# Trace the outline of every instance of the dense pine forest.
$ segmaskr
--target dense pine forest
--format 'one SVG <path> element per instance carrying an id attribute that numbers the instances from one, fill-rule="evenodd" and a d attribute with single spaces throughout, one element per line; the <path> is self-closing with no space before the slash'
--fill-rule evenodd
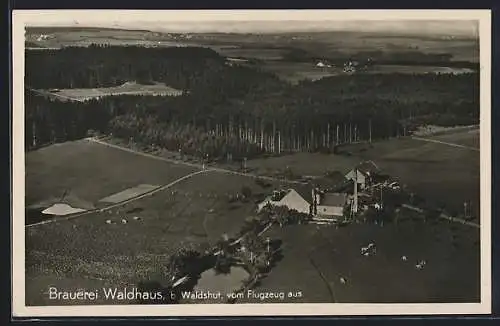
<path id="1" fill-rule="evenodd" d="M 479 122 L 479 77 L 477 73 L 460 75 L 442 74 L 409 75 L 405 74 L 358 74 L 334 76 L 313 82 L 308 81 L 292 86 L 280 80 L 276 76 L 253 67 L 244 67 L 226 64 L 225 58 L 206 48 L 158 48 L 91 46 L 87 48 L 65 48 L 60 50 L 26 51 L 26 99 L 26 150 L 32 149 L 48 143 L 58 142 L 85 137 L 91 130 L 191 154 L 214 159 L 230 155 L 235 158 L 251 157 L 264 153 L 278 153 L 294 151 L 334 151 L 337 145 L 405 135 L 418 125 L 429 123 L 448 126 L 474 124 Z M 39 96 L 33 89 L 93 88 L 117 86 L 129 81 L 136 81 L 143 84 L 158 82 L 187 92 L 183 96 L 172 97 L 119 95 L 81 102 L 63 102 Z"/>

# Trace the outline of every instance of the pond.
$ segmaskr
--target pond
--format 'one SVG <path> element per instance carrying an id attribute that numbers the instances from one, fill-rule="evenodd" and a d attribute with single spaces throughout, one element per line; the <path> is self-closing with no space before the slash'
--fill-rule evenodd
<path id="1" fill-rule="evenodd" d="M 200 278 L 197 284 L 194 289 L 200 291 L 221 292 L 222 296 L 224 297 L 229 293 L 233 292 L 241 287 L 243 282 L 249 277 L 249 273 L 245 269 L 241 267 L 231 267 L 229 274 L 218 274 L 214 269 L 210 269 L 202 273 Z"/>

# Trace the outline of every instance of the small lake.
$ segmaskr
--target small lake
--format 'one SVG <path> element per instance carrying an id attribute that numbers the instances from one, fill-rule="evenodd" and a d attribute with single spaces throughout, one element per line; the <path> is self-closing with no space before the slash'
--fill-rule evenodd
<path id="1" fill-rule="evenodd" d="M 218 274 L 214 269 L 210 269 L 202 273 L 200 278 L 194 290 L 205 291 L 217 292 L 221 292 L 222 296 L 225 297 L 229 293 L 233 292 L 241 287 L 243 282 L 249 277 L 249 273 L 241 267 L 231 267 L 230 273 L 226 274 Z"/>

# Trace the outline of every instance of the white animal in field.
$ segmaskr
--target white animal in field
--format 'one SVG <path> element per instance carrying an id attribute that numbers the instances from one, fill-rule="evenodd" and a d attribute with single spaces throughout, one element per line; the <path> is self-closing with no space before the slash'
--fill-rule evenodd
<path id="1" fill-rule="evenodd" d="M 344 277 L 340 277 L 340 281 L 342 284 L 346 284 L 347 282 L 347 281 Z"/>
<path id="2" fill-rule="evenodd" d="M 136 216 L 134 216 L 133 219 L 136 220 L 140 220 L 140 217 Z"/>
<path id="3" fill-rule="evenodd" d="M 127 220 L 126 219 L 122 219 L 121 222 L 122 224 L 126 224 L 127 222 Z"/>
<path id="4" fill-rule="evenodd" d="M 407 256 L 403 256 L 401 257 L 402 261 L 407 261 Z"/>
<path id="5" fill-rule="evenodd" d="M 107 225 L 108 224 L 112 224 L 112 221 L 108 219 L 108 220 L 105 221 Z"/>

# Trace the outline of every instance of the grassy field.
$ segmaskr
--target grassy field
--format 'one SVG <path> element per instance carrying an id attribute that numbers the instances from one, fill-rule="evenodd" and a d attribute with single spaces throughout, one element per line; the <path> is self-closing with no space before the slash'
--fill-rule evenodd
<path id="1" fill-rule="evenodd" d="M 84 287 L 92 289 L 96 286 L 135 286 L 138 282 L 148 280 L 161 282 L 164 278 L 162 272 L 172 252 L 183 245 L 199 245 L 206 249 L 220 239 L 225 232 L 230 236 L 239 231 L 247 217 L 256 213 L 253 201 L 229 203 L 229 196 L 239 192 L 242 186 L 246 185 L 253 189 L 255 193 L 262 190 L 250 178 L 216 173 L 208 174 L 193 178 L 164 191 L 107 212 L 97 213 L 80 218 L 36 226 L 26 230 L 26 264 L 27 278 L 26 285 L 28 302 L 35 305 L 47 303 L 44 293 L 48 285 L 70 288 Z M 126 219 L 128 223 L 122 224 L 121 219 Z M 134 215 L 141 219 L 134 220 Z M 114 223 L 107 224 L 108 219 Z"/>
<path id="2" fill-rule="evenodd" d="M 320 273 L 310 261 L 310 252 L 317 244 L 315 243 L 317 236 L 318 226 L 314 225 L 296 225 L 294 226 L 288 226 L 282 229 L 278 227 L 274 227 L 265 233 L 264 236 L 282 241 L 281 246 L 283 257 L 262 281 L 260 285 L 255 288 L 254 292 L 290 292 L 294 293 L 301 292 L 301 297 L 261 301 L 255 298 L 246 298 L 237 301 L 241 303 L 260 303 L 264 302 L 271 303 L 325 303 L 334 302 L 329 290 L 328 284 L 322 279 Z"/>
<path id="3" fill-rule="evenodd" d="M 26 207 L 31 205 L 61 197 L 65 192 L 84 201 L 96 204 L 100 199 L 131 187 L 141 184 L 147 184 L 158 185 L 165 184 L 194 171 L 194 168 L 179 165 L 175 165 L 110 148 L 83 140 L 57 144 L 27 153 L 26 158 Z"/>
<path id="4" fill-rule="evenodd" d="M 326 243 L 325 248 L 312 252 L 312 258 L 332 286 L 337 302 L 390 302 L 394 303 L 429 302 L 479 302 L 480 259 L 479 230 L 470 227 L 452 224 L 443 221 L 431 223 L 425 223 L 421 221 L 403 220 L 396 225 L 388 223 L 382 227 L 377 225 L 355 224 L 342 229 L 328 228 L 320 229 L 320 233 Z M 374 242 L 377 248 L 376 256 L 366 257 L 361 255 L 360 248 Z M 416 269 L 416 265 L 420 260 L 425 260 L 427 265 L 421 270 Z M 346 285 L 340 282 L 340 277 L 344 277 L 347 281 Z M 402 260 L 403 255 L 407 257 L 407 261 Z"/>
<path id="5" fill-rule="evenodd" d="M 69 89 L 47 90 L 38 90 L 36 91 L 56 100 L 65 101 L 85 101 L 91 99 L 115 95 L 135 95 L 158 96 L 178 96 L 183 94 L 184 92 L 162 84 L 158 83 L 151 85 L 145 85 L 132 82 L 127 82 L 119 86 L 103 88 L 77 88 Z"/>
<path id="6" fill-rule="evenodd" d="M 291 171 L 302 176 L 318 176 L 323 175 L 328 171 L 334 171 L 347 172 L 354 167 L 355 164 L 359 163 L 359 158 L 336 155 L 332 155 L 317 153 L 306 153 L 304 152 L 287 155 L 265 158 L 252 159 L 247 162 L 247 167 L 257 174 L 268 175 L 274 175 L 275 173 L 282 172 L 288 167 L 292 170 Z"/>
<path id="7" fill-rule="evenodd" d="M 46 293 L 49 286 L 68 289 L 134 286 L 141 281 L 162 281 L 165 267 L 172 252 L 183 245 L 197 245 L 207 247 L 219 240 L 223 234 L 233 235 L 240 230 L 246 218 L 255 214 L 255 201 L 279 184 L 264 189 L 251 178 L 212 171 L 195 176 L 156 194 L 101 213 L 96 212 L 80 218 L 26 228 L 26 296 L 28 305 L 55 304 L 48 301 Z M 301 298 L 286 298 L 286 302 L 363 302 L 475 301 L 478 297 L 478 229 L 442 222 L 408 221 L 383 226 L 354 224 L 344 228 L 310 225 L 281 228 L 273 227 L 264 235 L 282 241 L 283 257 L 255 291 L 272 291 L 301 292 Z M 56 195 L 68 189 L 80 198 L 94 202 L 112 193 L 144 183 L 163 184 L 192 172 L 193 168 L 175 165 L 84 141 L 77 141 L 52 146 L 27 154 L 27 197 L 31 203 Z M 470 182 L 462 178 L 450 186 L 451 175 L 469 167 L 473 159 L 467 164 L 455 166 L 449 161 L 465 163 L 468 159 L 459 148 L 444 149 L 438 144 L 405 139 L 375 143 L 373 148 L 359 152 L 366 156 L 377 154 L 378 162 L 386 162 L 383 168 L 406 164 L 401 158 L 420 164 L 418 174 L 410 170 L 394 176 L 414 182 L 431 179 L 433 173 L 440 173 L 440 183 L 434 182 L 433 187 L 447 187 L 456 192 L 452 187 Z M 258 173 L 271 174 L 277 168 L 288 166 L 300 174 L 319 175 L 328 170 L 347 171 L 360 159 L 359 155 L 345 156 L 301 153 L 293 155 L 249 161 L 249 168 L 260 166 Z M 244 185 L 252 189 L 253 199 L 246 202 L 230 200 Z M 360 256 L 359 249 L 374 241 L 378 249 L 376 257 Z M 416 270 L 414 264 L 421 259 L 428 261 L 424 270 Z M 95 301 L 94 303 L 116 304 L 120 302 Z M 429 183 L 418 184 L 428 192 Z M 348 279 L 346 284 L 340 283 L 340 276 Z M 428 171 L 421 166 L 438 166 Z M 407 262 L 400 261 L 403 254 L 409 258 Z M 440 193 L 439 200 L 450 199 Z M 259 299 L 248 299 L 241 302 L 255 302 Z M 448 173 L 450 180 L 442 181 Z M 429 165 L 431 158 L 437 162 Z"/>
<path id="8" fill-rule="evenodd" d="M 243 201 L 230 201 L 245 185 L 251 189 L 254 196 L 268 192 L 251 178 L 216 172 L 207 172 L 183 181 L 165 190 L 104 212 L 95 212 L 79 218 L 30 227 L 26 229 L 26 295 L 28 304 L 37 305 L 49 304 L 46 293 L 49 286 L 68 289 L 131 286 L 146 280 L 162 281 L 164 269 L 172 251 L 186 244 L 208 246 L 221 239 L 223 234 L 233 235 L 240 230 L 246 218 L 255 214 L 255 200 Z M 94 202 L 107 195 L 141 183 L 163 184 L 192 172 L 193 168 L 175 165 L 125 152 L 93 143 L 78 141 L 52 146 L 27 154 L 27 203 L 44 199 L 48 196 L 59 196 L 67 188 L 76 196 Z M 111 305 L 118 302 L 105 302 Z"/>
<path id="9" fill-rule="evenodd" d="M 271 229 L 266 235 L 283 241 L 283 258 L 255 291 L 260 292 L 270 291 L 301 292 L 302 298 L 289 298 L 282 302 L 389 303 L 450 302 L 479 302 L 479 230 L 458 225 L 451 225 L 444 222 L 424 222 L 420 220 L 403 219 L 397 224 L 387 224 L 383 226 L 363 224 L 354 224 L 340 228 L 329 226 L 293 226 Z M 359 249 L 373 242 L 377 249 L 376 254 L 368 257 L 362 256 Z M 419 271 L 415 266 L 419 260 L 426 260 L 426 266 Z M 258 302 L 254 299 L 241 302 Z M 280 299 L 266 302 L 281 302 Z M 345 283 L 341 283 L 341 278 L 346 279 Z M 406 261 L 401 260 L 403 256 L 407 257 Z"/>
<path id="10" fill-rule="evenodd" d="M 439 135 L 430 137 L 428 138 L 444 142 L 466 146 L 479 149 L 480 145 L 480 134 L 479 129 L 474 129 L 472 130 L 467 130 L 450 134 Z"/>
<path id="11" fill-rule="evenodd" d="M 262 47 L 264 48 L 215 48 L 215 50 L 224 56 L 231 57 L 236 57 L 250 59 L 267 60 L 272 61 L 277 60 L 281 60 L 286 52 L 286 49 L 280 49 L 268 48 Z"/>

